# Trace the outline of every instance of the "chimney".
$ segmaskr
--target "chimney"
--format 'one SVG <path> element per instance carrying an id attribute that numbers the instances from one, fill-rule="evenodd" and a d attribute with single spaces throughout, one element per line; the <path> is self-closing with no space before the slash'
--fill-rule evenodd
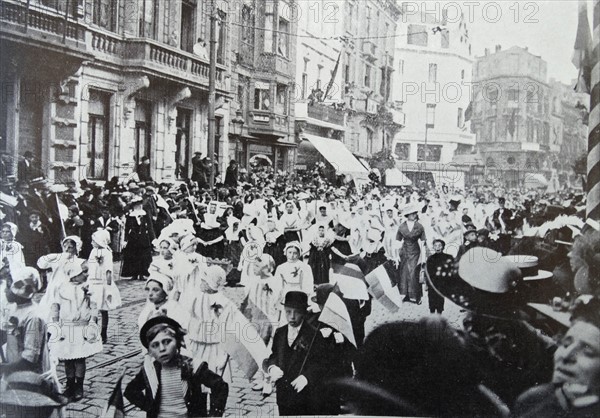
<path id="1" fill-rule="evenodd" d="M 496 45 L 495 50 L 496 53 L 500 51 L 501 51 L 501 45 Z"/>

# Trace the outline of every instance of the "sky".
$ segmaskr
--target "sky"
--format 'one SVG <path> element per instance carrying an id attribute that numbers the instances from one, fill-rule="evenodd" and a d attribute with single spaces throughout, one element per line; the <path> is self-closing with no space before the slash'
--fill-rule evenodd
<path id="1" fill-rule="evenodd" d="M 577 70 L 571 62 L 578 21 L 578 0 L 523 1 L 509 0 L 499 1 L 464 1 L 452 2 L 460 5 L 467 21 L 474 56 L 484 55 L 485 47 L 494 52 L 495 45 L 500 44 L 503 50 L 513 46 L 528 47 L 530 52 L 541 57 L 547 62 L 548 80 L 552 77 L 568 84 L 577 77 Z M 591 27 L 593 8 L 593 1 L 588 1 L 588 19 Z M 450 17 L 454 12 L 448 4 L 447 9 Z"/>

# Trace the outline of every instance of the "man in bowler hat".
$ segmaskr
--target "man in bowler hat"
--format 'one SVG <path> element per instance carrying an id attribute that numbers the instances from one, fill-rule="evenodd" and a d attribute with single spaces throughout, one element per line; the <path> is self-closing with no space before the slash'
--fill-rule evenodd
<path id="1" fill-rule="evenodd" d="M 315 390 L 328 366 L 326 344 L 317 325 L 309 323 L 307 314 L 308 298 L 306 293 L 298 291 L 290 291 L 285 295 L 284 310 L 288 324 L 277 329 L 274 336 L 271 356 L 263 364 L 264 371 L 270 376 L 272 381 L 276 382 L 277 402 L 280 416 L 296 415 L 318 415 L 320 410 L 315 405 L 320 404 L 315 397 Z"/>

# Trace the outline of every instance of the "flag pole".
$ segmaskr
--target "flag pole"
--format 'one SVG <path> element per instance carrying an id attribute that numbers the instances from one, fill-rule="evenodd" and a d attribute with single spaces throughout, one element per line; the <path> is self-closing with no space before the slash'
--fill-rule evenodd
<path id="1" fill-rule="evenodd" d="M 61 215 L 60 210 L 60 204 L 57 193 L 53 193 L 55 194 L 55 198 L 57 209 L 57 211 L 61 226 L 61 234 L 62 232 L 61 242 L 66 236 L 66 232 L 64 222 Z"/>
<path id="2" fill-rule="evenodd" d="M 588 130 L 587 183 L 586 219 L 600 220 L 600 98 L 600 63 L 592 58 L 597 57 L 600 46 L 600 0 L 595 0 L 593 12 L 593 39 L 591 55 L 592 59 L 590 63 L 593 66 L 591 71 L 589 119 Z"/>

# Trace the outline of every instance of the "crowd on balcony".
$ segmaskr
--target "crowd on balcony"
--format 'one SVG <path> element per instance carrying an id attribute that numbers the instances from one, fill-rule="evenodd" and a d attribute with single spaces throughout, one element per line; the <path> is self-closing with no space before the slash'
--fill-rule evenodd
<path id="1" fill-rule="evenodd" d="M 240 369 L 252 371 L 249 386 L 268 397 L 274 384 L 281 415 L 330 415 L 348 412 L 365 415 L 456 416 L 597 416 L 600 393 L 600 229 L 595 221 L 584 219 L 585 195 L 572 192 L 532 193 L 488 187 L 459 190 L 447 186 L 386 188 L 374 177 L 362 188 L 350 183 L 336 187 L 323 178 L 318 169 L 304 175 L 258 170 L 249 177 L 232 162 L 223 182 L 218 176 L 214 189 L 209 188 L 205 171 L 213 169 L 210 160 L 197 154 L 191 179 L 175 184 L 155 183 L 143 167 L 138 170 L 138 179 L 122 183 L 117 177 L 100 186 L 87 181 L 53 186 L 42 178 L 29 178 L 25 165 L 16 182 L 6 179 L 0 186 L 1 251 L 2 343 L 7 345 L 0 370 L 8 385 L 2 403 L 26 405 L 19 396 L 27 372 L 48 383 L 24 385 L 55 407 L 93 395 L 84 391 L 87 359 L 98 355 L 110 341 L 111 312 L 121 305 L 119 285 L 124 280 L 142 280 L 148 300 L 139 313 L 140 339 L 147 355 L 137 377 L 126 383 L 125 398 L 151 416 L 223 415 L 235 362 Z M 254 324 L 261 337 L 248 349 L 253 355 L 244 364 L 225 343 L 203 331 L 203 322 L 226 326 L 256 317 L 257 309 L 266 320 Z M 426 304 L 431 315 L 415 322 L 399 321 L 382 325 L 365 336 L 365 323 L 376 302 L 389 309 Z M 555 309 L 572 309 L 571 323 L 563 337 L 529 310 L 529 302 L 545 303 L 555 298 Z M 449 300 L 464 310 L 464 323 L 451 325 L 443 318 Z M 227 298 L 222 288 L 243 286 L 246 301 L 239 305 Z M 57 363 L 63 362 L 67 385 L 59 392 Z M 210 402 L 198 385 L 210 388 Z M 82 338 L 60 339 L 69 332 Z"/>

